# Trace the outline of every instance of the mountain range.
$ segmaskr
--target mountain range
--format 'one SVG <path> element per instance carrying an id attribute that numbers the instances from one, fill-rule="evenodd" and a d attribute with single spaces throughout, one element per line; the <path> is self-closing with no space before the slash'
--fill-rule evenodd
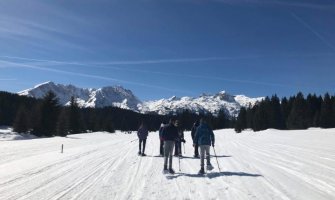
<path id="1" fill-rule="evenodd" d="M 227 114 L 231 116 L 237 116 L 241 107 L 254 106 L 256 102 L 261 101 L 264 97 L 252 98 L 242 95 L 232 95 L 224 91 L 218 93 L 213 95 L 207 94 L 203 94 L 198 97 L 181 97 L 181 98 L 174 96 L 168 99 L 164 99 L 149 101 L 141 101 L 135 96 L 131 90 L 126 89 L 121 86 L 110 86 L 97 89 L 89 88 L 79 88 L 73 85 L 56 84 L 52 82 L 45 82 L 34 87 L 17 93 L 21 95 L 37 98 L 42 98 L 49 91 L 55 93 L 58 98 L 61 105 L 69 106 L 71 97 L 74 96 L 79 106 L 84 108 L 91 107 L 99 108 L 109 106 L 114 106 L 135 111 L 135 112 L 148 113 L 155 113 L 163 115 L 181 112 L 186 109 L 196 113 L 211 113 L 217 115 L 221 109 Z"/>

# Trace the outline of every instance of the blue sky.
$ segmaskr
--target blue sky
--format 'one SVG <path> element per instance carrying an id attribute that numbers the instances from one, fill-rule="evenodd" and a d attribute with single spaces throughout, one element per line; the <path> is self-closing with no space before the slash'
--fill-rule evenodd
<path id="1" fill-rule="evenodd" d="M 80 87 L 91 88 L 114 85 L 121 85 L 131 90 L 142 100 L 165 98 L 172 96 L 197 96 L 203 93 L 216 93 L 223 90 L 233 94 L 243 94 L 254 97 L 276 94 L 280 96 L 290 96 L 298 92 L 323 94 L 327 92 L 334 94 L 335 82 L 335 1 L 329 0 L 206 0 L 37 0 L 21 1 L 17 0 L 0 1 L 0 90 L 15 92 L 31 87 L 42 82 L 51 81 L 64 84 L 73 84 Z"/>

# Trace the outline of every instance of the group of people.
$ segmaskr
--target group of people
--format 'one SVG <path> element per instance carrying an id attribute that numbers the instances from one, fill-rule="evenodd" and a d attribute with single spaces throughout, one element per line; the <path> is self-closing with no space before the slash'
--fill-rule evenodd
<path id="1" fill-rule="evenodd" d="M 175 149 L 174 156 L 182 156 L 182 143 L 186 143 L 184 137 L 184 133 L 180 125 L 178 120 L 171 118 L 168 124 L 162 124 L 159 130 L 160 146 L 160 155 L 164 157 L 164 166 L 163 171 L 172 174 L 176 173 L 175 172 L 172 166 L 173 160 L 173 150 Z M 203 118 L 199 121 L 196 121 L 192 127 L 191 134 L 193 142 L 194 152 L 194 157 L 199 159 L 199 148 L 200 150 L 200 169 L 199 174 L 204 174 L 205 172 L 204 168 L 205 158 L 207 162 L 206 164 L 207 170 L 212 170 L 213 168 L 210 161 L 210 146 L 214 147 L 215 141 L 215 137 L 213 132 L 204 119 Z M 137 133 L 139 140 L 139 150 L 138 154 L 142 156 L 146 156 L 145 151 L 146 140 L 148 135 L 148 130 L 146 126 L 142 123 Z"/>

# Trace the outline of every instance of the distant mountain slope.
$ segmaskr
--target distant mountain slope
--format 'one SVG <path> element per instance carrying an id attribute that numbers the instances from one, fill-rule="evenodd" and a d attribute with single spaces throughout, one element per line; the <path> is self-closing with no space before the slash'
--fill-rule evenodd
<path id="1" fill-rule="evenodd" d="M 48 82 L 37 85 L 33 88 L 22 91 L 17 94 L 38 98 L 42 98 L 48 91 L 54 92 L 62 105 L 69 105 L 70 99 L 73 95 L 75 97 L 80 107 L 98 107 L 114 106 L 135 111 L 145 113 L 156 113 L 164 115 L 181 112 L 186 109 L 196 113 L 208 113 L 217 114 L 221 109 L 231 116 L 237 116 L 241 107 L 254 106 L 256 102 L 261 100 L 264 98 L 250 98 L 243 95 L 238 95 L 234 96 L 223 91 L 217 94 L 211 95 L 204 94 L 196 98 L 190 97 L 185 97 L 179 98 L 174 96 L 168 99 L 164 99 L 152 101 L 142 102 L 129 90 L 125 89 L 121 86 L 105 87 L 98 89 L 85 89 L 76 87 L 72 85 L 68 85 L 56 84 L 52 82 Z"/>
<path id="2" fill-rule="evenodd" d="M 54 92 L 59 99 L 61 105 L 69 105 L 70 100 L 73 95 L 79 104 L 80 107 L 98 107 L 114 106 L 126 109 L 137 110 L 137 105 L 142 103 L 130 90 L 125 89 L 121 86 L 105 87 L 97 89 L 88 89 L 78 88 L 72 85 L 68 85 L 56 84 L 52 82 L 48 82 L 37 85 L 33 88 L 22 91 L 17 94 L 24 95 L 37 98 L 41 98 L 49 91 Z"/>
<path id="3" fill-rule="evenodd" d="M 237 116 L 241 107 L 246 107 L 250 105 L 254 106 L 256 102 L 262 100 L 262 98 L 250 98 L 242 95 L 234 96 L 227 93 L 224 91 L 214 95 L 209 95 L 205 94 L 200 96 L 196 98 L 188 97 L 177 98 L 175 96 L 169 99 L 160 99 L 162 100 L 143 102 L 140 109 L 143 113 L 150 112 L 155 112 L 161 114 L 167 114 L 181 111 L 187 109 L 193 112 L 198 113 L 207 113 L 218 114 L 219 110 L 223 110 L 231 116 Z"/>

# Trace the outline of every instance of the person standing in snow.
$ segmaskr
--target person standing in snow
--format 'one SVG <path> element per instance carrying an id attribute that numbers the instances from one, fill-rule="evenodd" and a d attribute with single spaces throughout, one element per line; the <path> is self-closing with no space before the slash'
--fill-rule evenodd
<path id="1" fill-rule="evenodd" d="M 139 128 L 137 133 L 139 141 L 139 150 L 138 155 L 145 156 L 147 155 L 143 152 L 145 152 L 146 142 L 148 134 L 148 130 L 145 124 L 142 122 L 141 126 Z M 141 148 L 141 147 L 143 143 L 143 148 Z"/>
<path id="2" fill-rule="evenodd" d="M 164 145 L 163 134 L 163 130 L 166 125 L 163 123 L 162 123 L 159 130 L 160 147 L 159 153 L 160 151 L 160 156 L 164 156 Z"/>
<path id="3" fill-rule="evenodd" d="M 195 142 L 193 145 L 195 146 L 196 142 L 198 144 L 200 148 L 200 152 L 201 168 L 199 172 L 199 174 L 203 174 L 205 173 L 204 168 L 204 162 L 205 156 L 206 154 L 207 166 L 207 170 L 211 170 L 214 168 L 213 167 L 210 162 L 210 146 L 211 144 L 214 148 L 215 138 L 215 137 L 213 132 L 206 122 L 203 118 L 200 120 L 200 124 L 197 129 L 195 135 Z"/>
<path id="4" fill-rule="evenodd" d="M 193 125 L 192 129 L 191 130 L 191 135 L 194 145 L 194 156 L 195 158 L 199 158 L 199 147 L 197 142 L 195 142 L 195 134 L 198 127 L 200 123 L 198 119 Z"/>
<path id="5" fill-rule="evenodd" d="M 167 171 L 172 174 L 174 174 L 175 173 L 172 167 L 173 151 L 176 139 L 178 138 L 178 131 L 174 124 L 175 123 L 175 119 L 171 118 L 168 125 L 165 127 L 164 128 L 162 134 L 164 142 L 164 169 L 165 173 Z M 169 167 L 168 169 L 168 165 L 169 163 Z"/>
<path id="6" fill-rule="evenodd" d="M 181 126 L 178 120 L 176 120 L 175 125 L 177 127 L 178 131 L 178 137 L 175 143 L 175 151 L 174 155 L 177 156 L 182 156 L 182 147 L 181 143 L 183 142 L 184 143 L 186 142 L 184 138 L 184 131 L 183 131 Z"/>

